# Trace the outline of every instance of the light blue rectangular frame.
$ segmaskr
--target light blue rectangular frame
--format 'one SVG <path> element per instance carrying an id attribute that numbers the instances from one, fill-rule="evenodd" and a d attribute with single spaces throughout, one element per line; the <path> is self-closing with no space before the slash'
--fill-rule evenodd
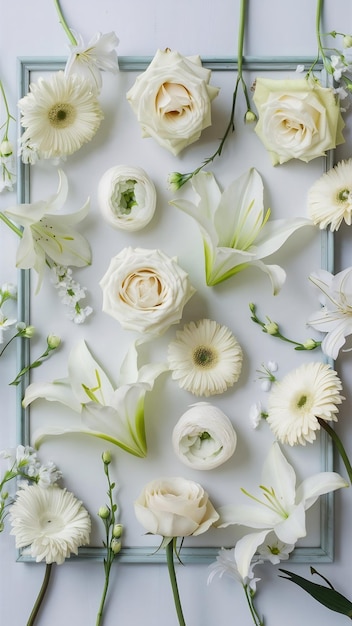
<path id="1" fill-rule="evenodd" d="M 334 560 L 334 494 L 330 493 L 320 497 L 320 546 L 296 547 L 289 560 L 296 563 L 328 563 Z M 19 99 L 28 93 L 32 72 L 51 72 L 64 69 L 66 58 L 60 57 L 18 57 L 18 95 Z M 315 58 L 303 57 L 245 57 L 242 69 L 249 71 L 294 71 L 298 65 L 311 66 Z M 123 547 L 119 555 L 119 563 L 141 564 L 164 563 L 166 557 L 161 551 L 153 554 L 152 559 L 150 547 Z M 21 403 L 25 389 L 29 383 L 29 373 L 23 377 L 17 389 L 17 428 L 19 443 L 29 444 L 29 408 L 24 409 Z M 30 298 L 30 271 L 19 270 L 18 285 L 18 318 L 29 324 Z M 182 547 L 182 562 L 187 563 L 207 564 L 215 560 L 220 547 Z M 321 234 L 321 268 L 333 273 L 334 265 L 334 239 L 331 231 L 323 230 Z M 18 166 L 18 174 L 17 197 L 18 203 L 30 203 L 30 165 L 23 163 L 19 157 Z M 137 56 L 119 56 L 119 71 L 128 72 L 142 72 L 147 68 L 153 57 Z M 203 66 L 214 71 L 222 71 L 237 72 L 237 59 L 233 57 L 202 57 Z M 332 471 L 334 463 L 332 442 L 324 430 L 320 437 L 321 453 L 321 471 Z M 79 548 L 78 556 L 70 559 L 86 559 L 100 561 L 105 557 L 105 549 L 98 547 Z M 18 343 L 18 371 L 29 364 L 29 342 L 23 341 Z M 315 63 L 315 74 L 320 73 L 321 83 L 326 86 L 329 80 L 322 63 Z M 334 151 L 328 151 L 325 170 L 330 169 L 334 163 Z M 32 558 L 20 551 L 18 555 L 18 561 L 31 562 Z"/>

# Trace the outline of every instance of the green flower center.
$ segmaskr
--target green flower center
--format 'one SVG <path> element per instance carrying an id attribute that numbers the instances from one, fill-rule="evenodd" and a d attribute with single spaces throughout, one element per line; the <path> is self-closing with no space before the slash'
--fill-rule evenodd
<path id="1" fill-rule="evenodd" d="M 71 104 L 67 103 L 58 103 L 53 106 L 49 109 L 48 115 L 49 121 L 52 126 L 58 129 L 66 128 L 72 125 L 76 118 L 76 110 Z"/>
<path id="2" fill-rule="evenodd" d="M 298 399 L 297 406 L 298 408 L 302 408 L 306 403 L 307 401 L 307 397 L 306 395 L 302 395 L 299 400 Z"/>
<path id="3" fill-rule="evenodd" d="M 352 198 L 350 197 L 352 196 L 351 192 L 352 191 L 347 188 L 340 190 L 337 195 L 337 199 L 339 203 L 344 203 L 348 201 L 351 201 Z"/>
<path id="4" fill-rule="evenodd" d="M 206 431 L 205 431 L 199 436 L 200 440 L 206 440 L 211 438 L 210 434 Z"/>
<path id="5" fill-rule="evenodd" d="M 218 360 L 218 356 L 214 349 L 210 347 L 206 346 L 197 346 L 193 353 L 193 361 L 196 366 L 203 369 L 210 369 L 216 364 Z"/>

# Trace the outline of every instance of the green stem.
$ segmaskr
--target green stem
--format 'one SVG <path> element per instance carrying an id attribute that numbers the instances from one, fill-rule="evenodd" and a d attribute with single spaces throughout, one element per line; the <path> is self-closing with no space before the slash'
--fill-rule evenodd
<path id="1" fill-rule="evenodd" d="M 179 626 L 186 626 L 184 618 L 180 599 L 175 571 L 173 552 L 174 552 L 174 547 L 176 542 L 176 538 L 174 538 L 167 544 L 166 549 L 167 564 L 174 600 L 177 616 L 178 616 Z"/>
<path id="2" fill-rule="evenodd" d="M 47 563 L 46 566 L 44 578 L 41 588 L 35 603 L 27 624 L 27 626 L 33 626 L 34 623 L 41 606 L 43 600 L 49 583 L 51 572 L 52 567 L 52 563 Z"/>
<path id="3" fill-rule="evenodd" d="M 264 626 L 264 622 L 262 622 L 254 606 L 253 601 L 250 590 L 248 586 L 249 585 L 243 585 L 244 590 L 247 601 L 253 621 L 255 625 L 256 626 Z"/>
<path id="4" fill-rule="evenodd" d="M 70 42 L 73 46 L 77 46 L 77 41 L 69 27 L 63 15 L 59 2 L 59 0 L 54 0 L 54 4 L 59 17 L 59 21 L 61 24 Z"/>
<path id="5" fill-rule="evenodd" d="M 223 136 L 216 151 L 211 156 L 206 158 L 201 165 L 192 172 L 184 174 L 176 173 L 177 180 L 175 184 L 177 189 L 181 188 L 184 184 L 201 171 L 206 166 L 213 162 L 216 157 L 221 155 L 225 143 L 230 133 L 235 130 L 235 109 L 237 94 L 239 85 L 241 83 L 247 106 L 247 113 L 251 111 L 250 100 L 249 98 L 246 84 L 243 78 L 243 58 L 244 36 L 246 13 L 246 9 L 248 0 L 241 0 L 238 33 L 238 40 L 237 77 L 232 99 L 232 105 L 229 120 Z"/>
<path id="6" fill-rule="evenodd" d="M 2 96 L 6 112 L 6 118 L 5 127 L 6 129 L 3 138 L 4 141 L 8 141 L 8 133 L 9 125 L 11 118 L 14 122 L 16 120 L 15 119 L 10 113 L 6 96 L 2 81 L 0 79 L 0 89 Z"/>
<path id="7" fill-rule="evenodd" d="M 352 467 L 347 454 L 341 440 L 334 429 L 330 425 L 330 424 L 323 419 L 317 418 L 318 421 L 321 427 L 328 433 L 337 449 L 344 464 L 349 478 L 350 483 L 352 484 Z"/>
<path id="8" fill-rule="evenodd" d="M 102 620 L 104 609 L 107 593 L 108 592 L 110 572 L 112 561 L 109 559 L 105 564 L 105 582 L 99 608 L 97 615 L 96 624 L 96 626 L 100 626 L 102 622 Z"/>
<path id="9" fill-rule="evenodd" d="M 0 219 L 14 232 L 20 237 L 22 237 L 22 231 L 17 227 L 13 224 L 13 222 L 6 217 L 3 212 L 0 212 Z"/>

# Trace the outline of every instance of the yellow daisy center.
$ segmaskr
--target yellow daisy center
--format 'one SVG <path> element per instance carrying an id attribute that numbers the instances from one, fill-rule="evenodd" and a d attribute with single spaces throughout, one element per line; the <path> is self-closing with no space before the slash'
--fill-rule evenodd
<path id="1" fill-rule="evenodd" d="M 204 369 L 209 369 L 213 367 L 218 361 L 218 354 L 212 347 L 200 345 L 195 348 L 192 355 L 194 364 L 198 367 Z"/>
<path id="2" fill-rule="evenodd" d="M 48 113 L 49 123 L 54 127 L 59 129 L 66 128 L 74 123 L 76 116 L 76 111 L 75 107 L 68 103 L 57 103 L 51 107 Z"/>

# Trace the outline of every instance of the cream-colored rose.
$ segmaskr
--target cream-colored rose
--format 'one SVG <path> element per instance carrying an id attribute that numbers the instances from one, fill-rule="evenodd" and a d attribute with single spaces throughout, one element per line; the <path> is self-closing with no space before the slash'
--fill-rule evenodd
<path id="1" fill-rule="evenodd" d="M 146 485 L 134 504 L 136 518 L 147 531 L 153 534 L 158 534 L 164 537 L 182 537 L 201 534 L 207 531 L 220 517 L 211 503 L 208 494 L 198 483 L 179 477 L 172 477 L 153 480 Z"/>
<path id="2" fill-rule="evenodd" d="M 183 308 L 195 291 L 190 283 L 188 275 L 178 264 L 175 258 L 171 258 L 159 250 L 127 247 L 112 259 L 107 271 L 100 282 L 103 293 L 103 311 L 107 313 L 119 321 L 123 328 L 141 333 L 160 335 L 166 331 L 171 325 L 179 322 L 182 316 Z"/>
<path id="3" fill-rule="evenodd" d="M 143 137 L 154 137 L 158 143 L 176 155 L 188 145 L 198 140 L 203 129 L 211 125 L 211 101 L 217 96 L 219 89 L 209 85 L 211 70 L 202 67 L 200 56 L 185 57 L 177 52 L 167 49 L 157 51 L 154 58 L 144 73 L 138 76 L 134 84 L 127 94 L 127 98 L 141 126 Z"/>
<path id="4" fill-rule="evenodd" d="M 184 464 L 198 470 L 210 470 L 222 464 L 232 456 L 236 448 L 237 436 L 230 420 L 221 410 L 207 402 L 200 402 L 191 406 L 181 417 L 174 428 L 172 436 L 172 443 L 175 453 Z"/>
<path id="5" fill-rule="evenodd" d="M 285 163 L 291 159 L 298 159 L 306 162 L 325 155 L 326 151 L 334 148 L 339 144 L 344 142 L 342 131 L 344 124 L 338 103 L 332 89 L 321 87 L 320 82 L 304 79 L 282 80 L 261 78 L 257 78 L 254 96 L 254 101 L 258 110 L 259 118 L 255 131 L 269 152 L 273 165 Z"/>
<path id="6" fill-rule="evenodd" d="M 136 231 L 145 227 L 151 220 L 154 214 L 156 205 L 156 190 L 154 184 L 142 168 L 129 166 L 120 165 L 111 168 L 105 172 L 100 181 L 98 187 L 98 203 L 102 214 L 105 220 L 114 228 L 131 231 Z"/>

